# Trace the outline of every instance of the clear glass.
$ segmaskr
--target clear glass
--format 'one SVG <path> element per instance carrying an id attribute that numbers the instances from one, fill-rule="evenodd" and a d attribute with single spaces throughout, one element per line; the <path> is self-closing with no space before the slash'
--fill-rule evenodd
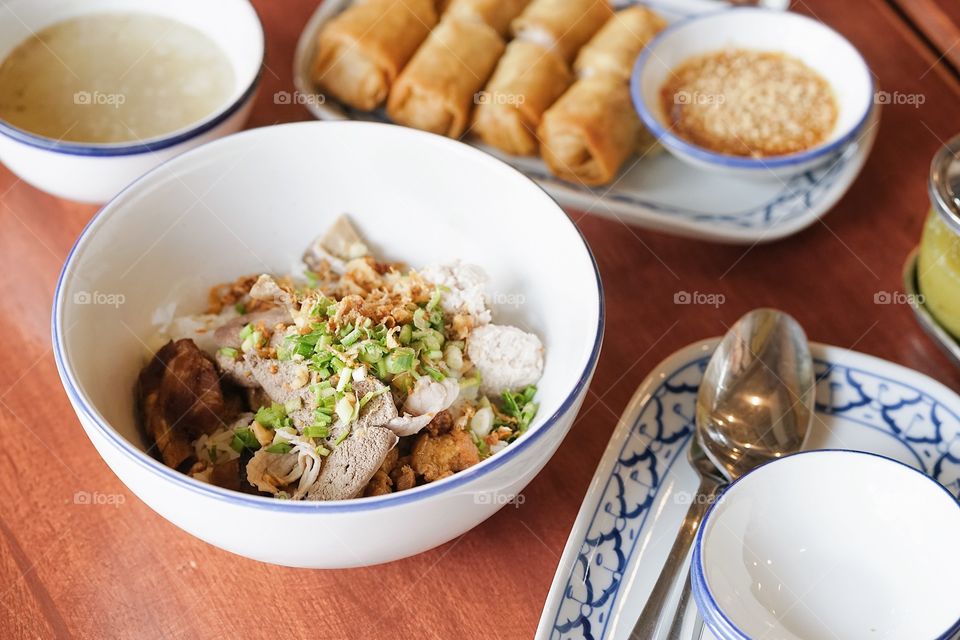
<path id="1" fill-rule="evenodd" d="M 947 224 L 936 210 L 932 210 L 925 224 L 919 255 L 918 270 L 919 288 L 924 297 L 925 306 L 938 322 L 942 326 L 955 336 L 960 338 L 960 234 Z"/>

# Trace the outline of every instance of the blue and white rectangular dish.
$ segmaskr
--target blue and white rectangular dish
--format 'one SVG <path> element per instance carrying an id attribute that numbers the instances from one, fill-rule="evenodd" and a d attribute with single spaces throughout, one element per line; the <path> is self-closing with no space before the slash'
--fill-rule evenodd
<path id="1" fill-rule="evenodd" d="M 618 424 L 591 483 L 567 543 L 545 605 L 536 637 L 540 640 L 589 639 L 594 640 L 626 640 L 656 580 L 697 486 L 697 477 L 685 458 L 694 427 L 694 409 L 700 379 L 718 340 L 709 340 L 683 348 L 658 365 L 639 387 Z M 960 397 L 945 386 L 917 372 L 877 358 L 831 346 L 811 345 L 818 380 L 815 418 L 808 447 L 861 450 L 884 455 L 917 468 L 942 483 L 954 496 L 960 494 Z M 693 629 L 690 618 L 684 628 Z"/>

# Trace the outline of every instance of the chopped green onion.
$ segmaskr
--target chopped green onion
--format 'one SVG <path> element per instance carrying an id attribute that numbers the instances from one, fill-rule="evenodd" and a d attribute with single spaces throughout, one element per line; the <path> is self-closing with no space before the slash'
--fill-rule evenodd
<path id="1" fill-rule="evenodd" d="M 246 324 L 240 331 L 240 339 L 241 341 L 245 340 L 250 337 L 253 333 L 253 324 Z"/>
<path id="2" fill-rule="evenodd" d="M 248 352 L 254 350 L 262 344 L 263 340 L 263 334 L 257 330 L 253 330 L 243 341 L 241 345 L 241 351 Z"/>
<path id="3" fill-rule="evenodd" d="M 518 433 L 524 433 L 529 426 L 536 414 L 539 407 L 538 403 L 531 402 L 537 391 L 536 386 L 530 385 L 519 392 L 504 391 L 502 394 L 503 409 L 505 413 L 517 419 Z"/>
<path id="4" fill-rule="evenodd" d="M 219 353 L 225 356 L 233 359 L 237 359 L 239 353 L 236 348 L 226 347 L 222 347 L 219 351 Z"/>
<path id="5" fill-rule="evenodd" d="M 260 444 L 251 428 L 242 428 L 234 431 L 234 436 L 230 446 L 238 453 L 242 453 L 244 449 L 255 451 L 260 448 Z"/>
<path id="6" fill-rule="evenodd" d="M 393 374 L 399 374 L 409 371 L 413 365 L 415 356 L 415 352 L 412 348 L 406 347 L 400 347 L 392 351 L 386 358 L 386 368 L 388 373 Z"/>
<path id="7" fill-rule="evenodd" d="M 337 437 L 332 445 L 339 446 L 346 438 L 350 432 L 350 427 L 345 427 Z"/>
<path id="8" fill-rule="evenodd" d="M 372 342 L 362 344 L 359 354 L 359 360 L 368 364 L 374 364 L 382 360 L 384 353 L 383 349 L 379 344 Z"/>
<path id="9" fill-rule="evenodd" d="M 360 328 L 356 328 L 351 331 L 341 338 L 341 344 L 348 348 L 358 341 L 362 335 L 362 332 Z"/>
<path id="10" fill-rule="evenodd" d="M 388 387 L 383 387 L 377 390 L 368 392 L 360 399 L 359 404 L 361 409 L 371 400 L 380 395 L 388 391 L 389 391 Z"/>
<path id="11" fill-rule="evenodd" d="M 412 336 L 415 340 L 419 340 L 430 350 L 439 350 L 442 346 L 444 341 L 444 337 L 440 332 L 433 329 L 428 329 L 426 330 L 417 331 L 412 334 Z"/>
<path id="12" fill-rule="evenodd" d="M 354 418 L 354 404 L 350 401 L 350 397 L 355 399 L 355 396 L 345 395 L 337 402 L 335 410 L 337 416 L 342 423 L 347 424 Z"/>
<path id="13" fill-rule="evenodd" d="M 424 366 L 424 371 L 429 374 L 431 378 L 438 382 L 440 382 L 444 380 L 446 376 L 436 368 L 429 366 Z"/>
<path id="14" fill-rule="evenodd" d="M 283 405 L 273 403 L 271 407 L 261 407 L 257 412 L 255 416 L 255 420 L 264 427 L 275 430 L 280 428 L 292 426 L 292 422 L 288 416 Z"/>
<path id="15" fill-rule="evenodd" d="M 316 448 L 316 453 L 322 457 L 326 457 L 332 452 L 324 446 L 319 444 Z"/>
<path id="16" fill-rule="evenodd" d="M 234 306 L 235 311 L 240 315 L 245 315 L 246 313 L 246 306 L 242 303 L 237 302 Z"/>
<path id="17" fill-rule="evenodd" d="M 473 442 L 477 448 L 480 455 L 481 459 L 487 457 L 490 453 L 489 446 L 484 439 L 481 438 L 475 433 L 471 430 L 469 434 Z"/>
<path id="18" fill-rule="evenodd" d="M 434 291 L 429 301 L 426 306 L 427 311 L 432 311 L 437 308 L 441 301 L 442 295 L 441 289 L 438 286 Z"/>
<path id="19" fill-rule="evenodd" d="M 269 453 L 278 454 L 284 454 L 289 453 L 292 449 L 292 445 L 288 442 L 278 442 L 266 447 L 265 451 Z"/>
<path id="20" fill-rule="evenodd" d="M 330 434 L 330 430 L 329 426 L 313 425 L 305 428 L 303 432 L 303 436 L 314 438 L 327 438 Z"/>
<path id="21" fill-rule="evenodd" d="M 412 337 L 413 327 L 409 324 L 404 324 L 401 329 L 398 336 L 398 340 L 401 344 L 405 346 L 410 344 Z"/>
<path id="22" fill-rule="evenodd" d="M 430 328 L 430 324 L 427 312 L 423 308 L 418 308 L 413 315 L 413 323 L 415 327 L 422 330 Z"/>
<path id="23" fill-rule="evenodd" d="M 336 387 L 336 391 L 340 392 L 344 391 L 351 380 L 353 371 L 350 367 L 345 367 L 340 371 L 339 375 L 339 379 Z"/>

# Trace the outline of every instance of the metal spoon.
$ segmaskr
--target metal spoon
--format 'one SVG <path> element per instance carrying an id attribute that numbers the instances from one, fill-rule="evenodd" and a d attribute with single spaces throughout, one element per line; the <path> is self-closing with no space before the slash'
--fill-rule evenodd
<path id="1" fill-rule="evenodd" d="M 697 530 L 710 504 L 724 485 L 762 463 L 801 450 L 813 418 L 815 383 L 812 359 L 805 334 L 797 322 L 785 313 L 770 309 L 758 309 L 747 314 L 735 323 L 721 341 L 708 364 L 698 393 L 696 415 L 696 447 L 691 443 L 690 462 L 701 478 L 700 486 L 660 575 L 631 635 L 631 640 L 652 640 L 657 637 L 661 615 L 685 562 Z M 689 580 L 686 579 L 677 613 L 670 629 L 670 639 L 678 638 L 689 601 Z"/>
<path id="2" fill-rule="evenodd" d="M 814 413 L 815 377 L 807 339 L 800 325 L 789 315 L 773 309 L 757 309 L 743 316 L 724 337 L 707 366 L 697 399 L 697 439 L 707 455 L 728 480 L 732 481 L 763 463 L 800 450 L 805 442 Z"/>

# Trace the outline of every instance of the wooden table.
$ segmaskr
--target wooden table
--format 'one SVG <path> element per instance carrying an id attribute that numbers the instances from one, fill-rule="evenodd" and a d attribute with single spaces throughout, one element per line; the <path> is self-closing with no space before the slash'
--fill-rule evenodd
<path id="1" fill-rule="evenodd" d="M 604 352 L 583 411 L 555 458 L 526 490 L 523 506 L 506 508 L 474 530 L 433 551 L 385 566 L 347 571 L 305 571 L 269 566 L 231 555 L 186 535 L 139 502 L 107 468 L 86 438 L 60 386 L 50 349 L 49 322 L 53 286 L 68 250 L 95 209 L 47 197 L 0 169 L 0 540 L 0 637 L 182 638 L 273 637 L 531 638 L 560 554 L 598 460 L 626 402 L 651 366 L 691 341 L 720 334 L 746 310 L 766 304 L 795 314 L 812 339 L 855 349 L 913 367 L 960 391 L 960 375 L 920 330 L 905 304 L 875 305 L 876 293 L 900 291 L 900 265 L 919 237 L 928 202 L 925 190 L 929 160 L 941 143 L 960 129 L 960 83 L 906 12 L 882 0 L 848 3 L 829 0 L 801 0 L 795 8 L 839 29 L 861 49 L 885 90 L 924 96 L 921 106 L 891 105 L 884 109 L 879 139 L 862 176 L 833 212 L 801 234 L 776 244 L 751 247 L 716 246 L 646 232 L 609 219 L 571 212 L 595 251 L 605 283 L 608 314 Z M 255 1 L 268 33 L 267 67 L 251 127 L 307 118 L 300 106 L 274 104 L 273 93 L 291 88 L 290 69 L 295 40 L 317 0 Z M 672 297 L 680 291 L 722 294 L 726 301 L 719 308 L 675 306 Z M 72 498 L 79 489 L 118 497 L 116 505 L 79 505 Z"/>

